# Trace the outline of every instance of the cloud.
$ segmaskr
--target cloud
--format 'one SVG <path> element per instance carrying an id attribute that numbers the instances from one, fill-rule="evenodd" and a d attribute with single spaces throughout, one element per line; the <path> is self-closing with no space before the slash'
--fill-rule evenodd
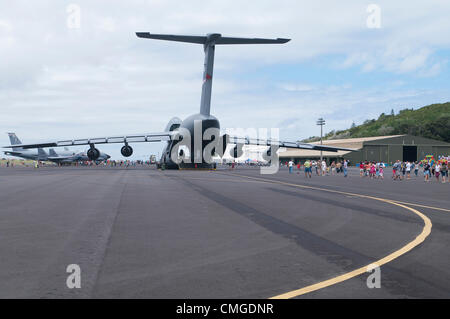
<path id="1" fill-rule="evenodd" d="M 316 88 L 314 86 L 305 84 L 291 84 L 287 83 L 285 84 L 279 84 L 279 87 L 287 91 L 292 91 L 303 92 L 312 91 Z"/>

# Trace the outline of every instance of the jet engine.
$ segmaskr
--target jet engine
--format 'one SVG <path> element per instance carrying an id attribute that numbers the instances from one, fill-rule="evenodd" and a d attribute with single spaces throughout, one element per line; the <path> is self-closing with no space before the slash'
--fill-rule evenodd
<path id="1" fill-rule="evenodd" d="M 87 151 L 87 155 L 89 159 L 89 160 L 93 161 L 97 160 L 100 156 L 100 151 L 94 147 L 95 148 L 91 148 Z"/>
<path id="2" fill-rule="evenodd" d="M 131 146 L 127 145 L 126 145 L 121 148 L 121 153 L 124 157 L 128 157 L 132 155 L 133 154 L 133 150 Z"/>

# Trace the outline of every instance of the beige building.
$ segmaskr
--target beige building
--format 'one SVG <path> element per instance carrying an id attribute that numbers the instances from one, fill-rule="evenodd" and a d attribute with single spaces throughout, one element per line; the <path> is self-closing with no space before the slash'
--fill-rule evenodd
<path id="1" fill-rule="evenodd" d="M 412 161 L 421 160 L 427 155 L 434 155 L 436 158 L 442 155 L 446 156 L 450 155 L 450 143 L 409 135 L 393 135 L 389 136 L 383 136 L 359 138 L 328 140 L 323 141 L 324 145 L 336 146 L 358 150 L 355 152 L 346 151 L 330 152 L 322 152 L 323 158 L 330 162 L 335 160 L 348 159 L 352 165 L 365 160 L 374 161 L 381 161 L 386 163 L 390 163 L 397 160 Z M 289 149 L 279 153 L 280 161 L 286 161 L 291 160 L 304 162 L 307 159 L 320 159 L 320 151 Z M 320 142 L 314 142 L 313 144 L 320 144 Z"/>

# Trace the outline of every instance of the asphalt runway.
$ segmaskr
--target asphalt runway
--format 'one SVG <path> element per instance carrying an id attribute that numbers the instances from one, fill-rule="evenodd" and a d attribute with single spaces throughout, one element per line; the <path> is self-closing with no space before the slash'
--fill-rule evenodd
<path id="1" fill-rule="evenodd" d="M 388 170 L 384 181 L 359 178 L 357 169 L 351 169 L 348 179 L 341 175 L 307 178 L 302 173 L 289 174 L 284 168 L 274 175 L 261 175 L 258 168 L 219 169 L 215 171 L 162 171 L 150 168 L 137 168 L 56 167 L 52 168 L 0 168 L 0 298 L 271 298 L 341 276 L 379 260 L 390 254 L 397 254 L 395 258 L 381 266 L 381 288 L 368 288 L 366 282 L 371 273 L 364 273 L 310 292 L 289 296 L 296 298 L 450 298 L 450 200 L 450 184 L 424 183 L 421 178 L 404 181 L 391 181 Z M 70 263 L 81 266 L 81 289 L 70 289 L 66 287 L 67 267 Z M 432 224 L 431 233 L 406 253 L 399 253 L 400 249 L 419 239 L 427 224 L 414 210 L 429 218 Z"/>

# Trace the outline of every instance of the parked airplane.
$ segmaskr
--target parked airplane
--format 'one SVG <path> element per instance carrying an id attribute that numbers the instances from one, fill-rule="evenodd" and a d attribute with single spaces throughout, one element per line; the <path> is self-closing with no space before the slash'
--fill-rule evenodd
<path id="1" fill-rule="evenodd" d="M 8 133 L 12 149 L 12 151 L 3 151 L 7 155 L 24 158 L 24 159 L 44 161 L 50 161 L 60 163 L 68 163 L 80 161 L 88 161 L 89 159 L 86 154 L 86 152 L 76 152 L 70 151 L 66 146 L 63 151 L 58 153 L 52 148 L 49 149 L 48 155 L 43 148 L 37 148 L 37 151 L 28 149 L 21 148 L 22 143 L 15 133 Z M 106 160 L 111 157 L 107 154 L 100 152 L 99 158 L 96 160 L 101 161 Z"/>
<path id="2" fill-rule="evenodd" d="M 74 156 L 73 160 L 76 161 L 91 161 L 91 159 L 87 156 L 87 152 L 85 151 L 78 153 Z M 97 161 L 104 161 L 108 160 L 111 156 L 107 154 L 100 151 L 99 157 L 96 159 L 94 160 Z"/>
<path id="3" fill-rule="evenodd" d="M 205 53 L 202 92 L 200 106 L 200 113 L 189 116 L 183 121 L 176 117 L 172 118 L 167 125 L 164 132 L 156 133 L 126 135 L 95 138 L 53 141 L 40 143 L 18 145 L 24 149 L 50 147 L 56 147 L 80 145 L 90 145 L 87 155 L 90 159 L 95 160 L 99 158 L 100 152 L 94 144 L 115 143 L 125 144 L 121 149 L 122 156 L 132 156 L 133 150 L 129 143 L 140 142 L 152 142 L 167 141 L 160 162 L 167 168 L 209 168 L 213 167 L 212 155 L 223 156 L 229 144 L 236 144 L 232 150 L 231 155 L 236 158 L 240 156 L 243 144 L 264 145 L 269 146 L 266 156 L 272 158 L 279 147 L 329 151 L 336 152 L 340 150 L 354 151 L 344 148 L 294 142 L 286 142 L 275 140 L 232 136 L 225 134 L 220 136 L 220 124 L 218 119 L 210 114 L 210 109 L 215 49 L 216 45 L 251 44 L 284 44 L 291 40 L 279 38 L 275 39 L 225 37 L 218 33 L 208 34 L 204 36 L 195 36 L 160 34 L 151 34 L 147 32 L 139 32 L 135 34 L 141 38 L 153 39 L 202 44 Z M 186 148 L 190 154 L 185 153 Z"/>
<path id="4" fill-rule="evenodd" d="M 70 163 L 83 161 L 83 162 L 92 160 L 87 157 L 87 152 L 82 152 L 74 153 L 71 155 L 57 154 L 53 148 L 52 148 L 50 149 L 49 150 L 49 155 L 47 159 L 50 161 L 61 163 Z M 109 159 L 111 157 L 107 154 L 102 152 L 101 151 L 99 157 L 94 161 L 105 161 Z"/>
<path id="5" fill-rule="evenodd" d="M 15 145 L 21 145 L 22 143 L 15 133 L 8 133 L 12 149 L 12 151 L 5 151 L 4 154 L 12 156 L 20 157 L 26 159 L 35 160 L 39 160 L 43 161 L 47 160 L 48 154 L 42 149 L 44 148 L 38 148 L 37 150 L 33 150 L 25 149 Z"/>

